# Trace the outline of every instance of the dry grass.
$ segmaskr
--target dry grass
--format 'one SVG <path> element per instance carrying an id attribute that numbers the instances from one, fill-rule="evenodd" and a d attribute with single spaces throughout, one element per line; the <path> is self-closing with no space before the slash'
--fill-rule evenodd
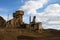
<path id="1" fill-rule="evenodd" d="M 57 36 L 55 36 L 56 34 L 53 33 L 55 32 L 51 32 L 48 30 L 47 32 L 47 30 L 42 32 L 42 33 L 30 32 L 26 30 L 22 29 L 24 30 L 16 29 L 0 29 L 0 40 L 17 40 L 17 37 L 22 35 L 27 36 L 37 37 L 46 38 L 50 38 L 54 39 L 54 36 L 56 38 L 60 38 L 60 35 L 57 33 Z M 58 35 L 59 35 L 59 36 L 58 37 Z"/>
<path id="2" fill-rule="evenodd" d="M 38 34 L 33 32 L 32 33 L 25 30 L 15 29 L 0 29 L 0 40 L 17 40 L 17 37 L 21 35 L 28 36 L 34 36 L 34 37 L 38 36 Z"/>

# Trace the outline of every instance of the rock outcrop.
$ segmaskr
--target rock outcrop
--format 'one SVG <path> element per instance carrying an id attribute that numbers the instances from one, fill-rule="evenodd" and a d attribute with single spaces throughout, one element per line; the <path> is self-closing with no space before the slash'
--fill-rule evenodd
<path id="1" fill-rule="evenodd" d="M 4 28 L 6 25 L 6 20 L 4 20 L 4 18 L 0 16 L 0 28 Z"/>

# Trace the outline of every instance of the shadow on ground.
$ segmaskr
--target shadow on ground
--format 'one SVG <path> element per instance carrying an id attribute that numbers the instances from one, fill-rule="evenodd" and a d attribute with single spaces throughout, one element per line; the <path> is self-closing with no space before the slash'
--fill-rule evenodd
<path id="1" fill-rule="evenodd" d="M 37 38 L 28 36 L 25 36 L 21 35 L 23 36 L 19 36 L 18 35 L 17 40 L 37 40 Z"/>
<path id="2" fill-rule="evenodd" d="M 44 37 L 46 38 L 42 37 L 37 37 L 25 36 L 21 35 L 23 36 L 19 36 L 18 35 L 17 40 L 60 40 L 60 37 Z"/>

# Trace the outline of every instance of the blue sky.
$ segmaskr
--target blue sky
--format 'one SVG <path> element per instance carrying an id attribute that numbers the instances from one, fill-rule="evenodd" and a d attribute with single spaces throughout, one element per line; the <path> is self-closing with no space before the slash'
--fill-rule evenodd
<path id="1" fill-rule="evenodd" d="M 6 12 L 4 11 L 5 10 L 6 10 L 10 13 L 8 14 L 11 14 L 23 5 L 24 5 L 25 2 L 29 0 L 23 0 L 23 3 L 22 0 L 0 0 L 0 8 L 3 9 L 2 11 Z M 45 4 L 43 8 L 38 9 L 38 13 L 39 12 L 45 11 L 44 10 L 48 5 L 57 3 L 60 4 L 60 0 L 51 0 L 46 4 Z M 4 14 L 4 13 L 0 11 L 0 14 Z"/>
<path id="2" fill-rule="evenodd" d="M 0 0 L 0 9 L 3 9 L 0 11 L 0 15 L 4 15 L 2 14 L 7 15 L 7 13 L 8 13 L 12 15 L 12 13 L 16 11 L 16 9 L 17 11 L 19 7 L 20 8 L 23 4 L 24 6 L 25 1 L 26 2 L 30 0 L 22 0 L 24 1 L 20 0 Z M 45 6 L 39 9 L 37 9 L 37 12 L 43 12 L 44 10 L 48 5 L 57 3 L 60 4 L 60 0 L 50 0 L 47 4 L 43 5 Z M 6 13 L 7 10 L 9 12 Z"/>
<path id="3" fill-rule="evenodd" d="M 59 16 L 60 14 L 59 14 L 60 12 L 59 11 L 60 9 L 59 8 L 60 8 L 60 0 L 0 0 L 0 16 L 4 17 L 4 19 L 6 19 L 7 20 L 7 16 L 9 14 L 9 19 L 12 19 L 12 16 L 15 11 L 19 9 L 19 10 L 21 9 L 24 10 L 25 13 L 24 16 L 23 16 L 24 18 L 23 19 L 25 23 L 29 23 L 29 16 L 34 16 L 34 15 L 37 16 L 37 19 L 36 19 L 37 22 L 42 22 L 43 23 L 43 26 L 44 28 L 54 28 L 54 29 L 60 29 L 59 27 L 60 25 L 59 23 L 56 23 L 56 19 L 55 22 L 53 22 L 52 24 L 50 24 L 51 23 L 50 21 L 52 20 L 54 20 L 53 18 L 54 18 L 54 16 L 56 16 L 56 15 L 60 17 L 60 16 Z M 51 16 L 52 16 L 52 19 L 51 19 Z M 36 8 L 34 8 L 36 6 Z M 57 9 L 55 10 L 55 8 Z M 52 15 L 51 13 L 53 13 Z M 27 21 L 26 21 L 27 18 Z M 30 7 L 30 6 L 32 6 Z M 51 8 L 53 8 L 51 9 Z M 51 11 L 51 10 L 53 10 Z M 56 25 L 56 24 L 58 24 Z M 39 3 L 40 2 L 40 3 Z M 37 6 L 36 5 L 37 5 Z M 32 9 L 31 8 L 32 8 Z M 59 12 L 59 13 L 58 13 Z M 60 20 L 60 19 L 59 19 Z M 47 27 L 48 26 L 48 27 Z"/>

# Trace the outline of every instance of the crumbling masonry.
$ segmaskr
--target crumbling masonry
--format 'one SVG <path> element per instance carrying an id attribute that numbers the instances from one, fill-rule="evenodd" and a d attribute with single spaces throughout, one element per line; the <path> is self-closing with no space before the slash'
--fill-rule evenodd
<path id="1" fill-rule="evenodd" d="M 30 24 L 24 24 L 23 19 L 24 11 L 20 10 L 19 10 L 14 13 L 13 14 L 13 19 L 9 20 L 6 24 L 6 28 L 24 28 L 22 29 L 26 28 L 27 30 L 27 28 L 31 31 L 40 31 L 41 33 L 42 29 L 42 23 L 40 22 L 37 23 L 35 22 L 36 16 L 33 17 L 33 21 L 31 23 L 31 17 L 30 20 Z"/>

